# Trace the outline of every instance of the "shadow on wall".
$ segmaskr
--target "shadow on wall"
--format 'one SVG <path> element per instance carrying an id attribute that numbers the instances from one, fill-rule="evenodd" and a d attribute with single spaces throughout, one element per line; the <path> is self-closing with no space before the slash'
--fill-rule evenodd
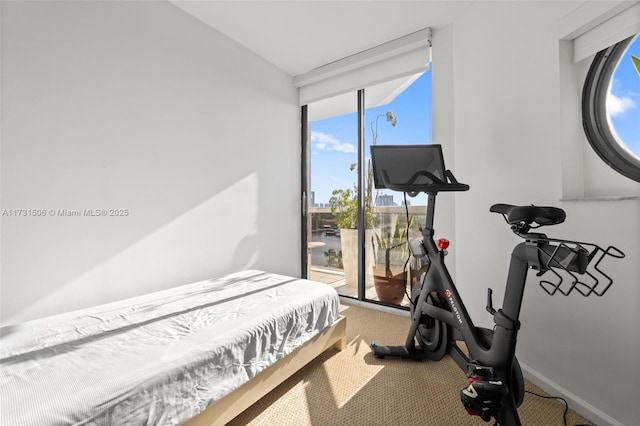
<path id="1" fill-rule="evenodd" d="M 15 302 L 3 308 L 3 323 L 12 323 L 102 303 L 201 280 L 257 264 L 259 247 L 256 243 L 258 223 L 258 178 L 256 173 L 252 173 L 190 210 L 132 244 L 126 244 L 126 238 L 131 236 L 123 226 L 114 238 L 125 246 L 119 252 L 100 258 L 100 253 L 93 251 L 96 264 L 83 271 L 79 271 L 72 252 L 66 251 L 50 256 L 57 262 L 66 264 L 66 268 L 60 268 L 58 275 L 48 274 L 46 279 L 31 284 L 30 288 L 38 290 L 25 292 L 24 287 L 3 289 L 3 300 Z M 78 251 L 91 250 L 99 241 L 80 241 L 81 236 L 76 233 L 68 237 L 74 239 Z M 73 222 L 92 220 L 126 221 L 126 218 L 106 218 L 60 217 L 51 220 Z M 19 290 L 23 303 L 16 303 L 12 293 Z M 238 203 L 239 193 L 248 202 Z M 67 274 L 81 273 L 68 279 Z"/>
<path id="2" fill-rule="evenodd" d="M 261 248 L 253 240 L 265 227 L 280 228 L 289 225 L 295 212 L 288 205 L 286 212 L 277 212 L 283 199 L 291 199 L 291 188 L 281 191 L 278 184 L 292 181 L 297 151 L 288 147 L 298 139 L 296 92 L 288 75 L 168 2 L 2 2 L 3 57 L 2 64 L 3 89 L 2 209 L 39 209 L 56 214 L 43 217 L 2 217 L 2 278 L 1 321 L 18 321 L 118 299 L 203 278 L 257 261 L 266 241 L 274 241 L 275 231 L 268 229 Z M 85 210 L 125 210 L 122 216 L 86 216 Z M 283 164 L 271 170 L 264 159 L 276 156 Z M 240 241 L 247 247 L 237 250 Z"/>

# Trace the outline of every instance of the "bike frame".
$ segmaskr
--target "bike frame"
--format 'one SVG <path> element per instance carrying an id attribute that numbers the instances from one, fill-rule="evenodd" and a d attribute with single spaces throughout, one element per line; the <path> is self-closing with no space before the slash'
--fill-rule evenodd
<path id="1" fill-rule="evenodd" d="M 499 379 L 508 386 L 509 392 L 503 399 L 501 409 L 497 419 L 500 424 L 513 425 L 520 425 L 514 397 L 512 371 L 514 361 L 517 335 L 520 324 L 519 319 L 529 262 L 537 262 L 538 253 L 534 242 L 524 242 L 517 245 L 512 254 L 502 308 L 494 312 L 489 301 L 487 308 L 494 313 L 494 328 L 492 342 L 487 345 L 482 339 L 477 328 L 470 317 L 456 286 L 449 273 L 444 261 L 446 251 L 439 249 L 434 240 L 433 224 L 435 205 L 435 193 L 428 193 L 428 199 L 426 225 L 423 229 L 423 246 L 429 259 L 430 264 L 422 279 L 422 286 L 411 320 L 411 326 L 405 347 L 415 349 L 415 337 L 423 314 L 440 321 L 451 327 L 452 332 L 446 352 L 453 358 L 461 369 L 466 372 L 470 363 L 491 367 Z M 450 310 L 426 303 L 430 292 L 437 292 L 444 295 Z M 468 357 L 456 343 L 456 341 L 464 341 L 468 350 Z"/>
<path id="2" fill-rule="evenodd" d="M 563 210 L 555 207 L 517 206 L 506 204 L 493 204 L 489 211 L 501 214 L 513 232 L 524 240 L 513 248 L 505 289 L 502 307 L 496 311 L 491 300 L 492 290 L 488 289 L 487 310 L 493 317 L 494 329 L 475 327 L 445 264 L 447 241 L 435 243 L 433 230 L 436 195 L 440 192 L 468 191 L 469 186 L 458 182 L 450 171 L 445 169 L 440 145 L 419 145 L 371 146 L 375 186 L 405 193 L 411 196 L 425 192 L 428 196 L 426 218 L 422 240 L 406 241 L 413 256 L 427 263 L 426 271 L 411 292 L 411 324 L 405 346 L 380 346 L 374 341 L 371 346 L 375 356 L 381 359 L 388 356 L 417 360 L 440 360 L 447 353 L 469 377 L 469 388 L 461 390 L 461 399 L 469 414 L 478 415 L 484 420 L 494 417 L 499 425 L 521 426 L 517 410 L 524 397 L 524 380 L 515 354 L 520 314 L 528 270 L 536 270 L 539 277 L 552 270 L 554 277 L 540 280 L 539 284 L 550 296 L 557 293 L 567 296 L 574 290 L 586 297 L 593 294 L 602 297 L 614 281 L 598 266 L 604 258 L 625 258 L 624 253 L 612 246 L 604 249 L 594 244 L 549 238 L 544 234 L 529 231 L 540 227 L 562 223 L 567 216 Z M 480 399 L 474 383 L 485 382 L 478 385 L 484 396 Z M 466 352 L 456 343 L 465 342 Z M 585 274 L 585 279 L 577 278 Z"/>

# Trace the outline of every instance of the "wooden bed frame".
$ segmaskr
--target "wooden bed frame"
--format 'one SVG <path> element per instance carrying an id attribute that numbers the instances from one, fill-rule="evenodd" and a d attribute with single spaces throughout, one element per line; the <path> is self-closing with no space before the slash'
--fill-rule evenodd
<path id="1" fill-rule="evenodd" d="M 184 423 L 185 426 L 203 426 L 224 425 L 234 418 L 310 362 L 330 347 L 333 347 L 341 351 L 346 347 L 346 318 L 341 316 L 333 325 L 327 328 L 283 359 L 281 359 L 257 375 L 252 379 L 196 416 Z"/>

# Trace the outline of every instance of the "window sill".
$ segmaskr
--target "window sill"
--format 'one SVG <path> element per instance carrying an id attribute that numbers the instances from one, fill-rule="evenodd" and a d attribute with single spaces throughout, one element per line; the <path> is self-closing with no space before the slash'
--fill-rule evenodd
<path id="1" fill-rule="evenodd" d="M 604 196 L 600 197 L 592 197 L 570 198 L 562 198 L 558 201 L 565 202 L 602 202 L 617 201 L 640 200 L 640 196 Z"/>

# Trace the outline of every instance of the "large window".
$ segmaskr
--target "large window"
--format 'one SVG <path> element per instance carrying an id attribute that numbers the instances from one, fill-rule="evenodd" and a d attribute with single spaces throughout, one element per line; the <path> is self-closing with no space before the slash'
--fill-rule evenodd
<path id="1" fill-rule="evenodd" d="M 400 194 L 376 192 L 369 183 L 370 144 L 414 144 L 431 142 L 431 29 L 425 28 L 293 77 L 294 83 L 299 89 L 299 103 L 302 109 L 302 181 L 303 217 L 302 246 L 306 253 L 303 257 L 303 274 L 311 279 L 332 284 L 342 296 L 400 306 L 409 304 L 405 292 L 410 293 L 412 277 L 397 270 L 396 266 L 408 257 L 406 242 L 400 243 L 401 238 L 394 237 L 396 229 L 404 237 L 418 233 L 420 211 L 427 212 L 414 201 L 408 216 Z M 396 275 L 408 277 L 408 284 L 403 284 L 394 297 L 381 296 L 375 279 L 377 266 L 388 282 L 395 281 Z M 386 267 L 390 258 L 394 268 Z M 393 253 L 385 251 L 392 245 Z"/>
<path id="2" fill-rule="evenodd" d="M 408 306 L 412 285 L 421 271 L 420 266 L 411 262 L 406 243 L 407 238 L 417 238 L 421 236 L 420 227 L 425 224 L 426 202 L 426 194 L 405 198 L 402 193 L 385 189 L 381 190 L 373 188 L 370 164 L 370 146 L 374 144 L 381 145 L 398 145 L 431 144 L 431 72 L 426 72 L 419 77 L 400 95 L 388 104 L 367 108 L 365 112 L 365 136 L 366 168 L 365 192 L 371 201 L 372 223 L 370 248 L 366 250 L 367 269 L 372 272 L 365 277 L 369 298 L 388 304 Z"/>
<path id="3" fill-rule="evenodd" d="M 587 77 L 583 92 L 583 121 L 585 132 L 592 147 L 599 156 L 614 169 L 628 178 L 640 182 L 640 35 L 635 35 L 600 52 L 595 56 Z"/>
<path id="4" fill-rule="evenodd" d="M 406 294 L 410 294 L 412 281 L 419 272 L 420 265 L 405 264 L 409 258 L 406 242 L 406 237 L 415 238 L 421 236 L 419 227 L 425 223 L 426 196 L 404 199 L 403 194 L 387 190 L 379 191 L 371 186 L 370 171 L 370 145 L 375 144 L 431 144 L 431 70 L 364 88 L 361 92 L 364 102 L 358 109 L 358 93 L 353 92 L 308 104 L 309 138 L 309 181 L 307 246 L 309 251 L 307 272 L 310 279 L 332 284 L 341 295 L 398 306 L 409 306 Z"/>

